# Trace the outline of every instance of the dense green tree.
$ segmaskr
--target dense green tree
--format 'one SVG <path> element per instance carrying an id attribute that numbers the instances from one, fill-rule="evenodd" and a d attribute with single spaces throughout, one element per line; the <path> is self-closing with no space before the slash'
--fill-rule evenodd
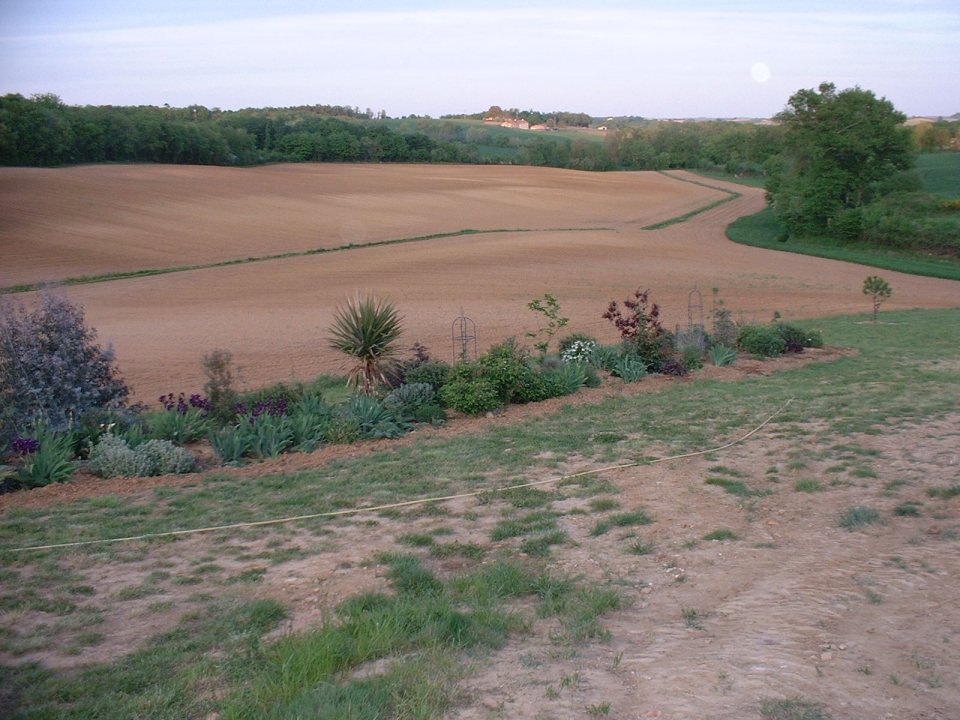
<path id="1" fill-rule="evenodd" d="M 767 184 L 767 196 L 777 216 L 794 234 L 811 234 L 829 232 L 833 224 L 847 211 L 864 203 L 871 185 L 882 181 L 912 165 L 914 156 L 910 131 L 902 126 L 906 118 L 888 101 L 858 87 L 838 92 L 832 83 L 822 83 L 818 89 L 802 89 L 790 97 L 786 109 L 776 117 L 785 126 L 784 149 L 781 160 L 767 166 L 774 171 Z"/>

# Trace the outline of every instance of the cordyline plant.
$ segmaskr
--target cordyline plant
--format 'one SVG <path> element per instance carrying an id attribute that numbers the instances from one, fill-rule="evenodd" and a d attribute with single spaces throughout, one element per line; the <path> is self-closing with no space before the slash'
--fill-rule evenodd
<path id="1" fill-rule="evenodd" d="M 86 325 L 83 310 L 59 293 L 44 290 L 34 311 L 6 303 L 0 304 L 0 449 L 35 421 L 41 419 L 47 422 L 52 431 L 60 432 L 95 408 L 122 406 L 130 393 L 115 367 L 113 348 L 102 349 L 96 342 L 96 331 Z"/>
<path id="2" fill-rule="evenodd" d="M 386 371 L 399 352 L 397 342 L 402 332 L 402 319 L 392 302 L 378 298 L 371 295 L 364 298 L 357 298 L 336 309 L 330 335 L 330 347 L 351 357 L 356 361 L 347 381 L 366 395 L 376 395 L 379 384 L 387 382 Z"/>

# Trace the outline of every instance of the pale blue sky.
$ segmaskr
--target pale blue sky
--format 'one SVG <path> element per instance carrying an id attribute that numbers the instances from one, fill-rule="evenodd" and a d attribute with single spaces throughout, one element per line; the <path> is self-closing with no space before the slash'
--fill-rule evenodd
<path id="1" fill-rule="evenodd" d="M 207 106 L 227 109 L 308 104 L 340 104 L 387 111 L 390 116 L 479 112 L 491 105 L 653 117 L 767 117 L 779 111 L 793 92 L 829 80 L 841 88 L 858 85 L 886 97 L 908 115 L 949 115 L 960 111 L 960 4 L 957 0 L 789 1 L 775 2 L 700 0 L 508 2 L 501 0 L 443 3 L 428 0 L 359 2 L 152 0 L 0 0 L 0 93 L 54 93 L 70 104 Z"/>

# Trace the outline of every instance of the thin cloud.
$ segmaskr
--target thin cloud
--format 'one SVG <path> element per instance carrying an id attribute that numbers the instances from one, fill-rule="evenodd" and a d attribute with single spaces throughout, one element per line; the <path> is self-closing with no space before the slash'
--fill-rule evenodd
<path id="1" fill-rule="evenodd" d="M 857 84 L 887 96 L 910 113 L 929 111 L 929 106 L 960 95 L 956 74 L 958 13 L 942 9 L 920 12 L 910 4 L 885 2 L 874 12 L 756 12 L 708 10 L 535 8 L 314 13 L 116 29 L 9 36 L 0 44 L 0 92 L 54 92 L 75 104 L 202 104 L 226 108 L 317 103 L 353 104 L 386 110 L 392 115 L 479 111 L 491 104 L 652 116 L 766 116 L 778 111 L 792 91 L 830 79 L 841 86 Z M 751 68 L 762 59 L 772 71 L 762 86 L 751 79 Z"/>

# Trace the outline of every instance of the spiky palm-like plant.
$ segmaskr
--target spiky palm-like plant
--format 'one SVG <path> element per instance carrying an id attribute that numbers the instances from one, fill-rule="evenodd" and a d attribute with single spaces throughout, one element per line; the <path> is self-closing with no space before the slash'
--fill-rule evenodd
<path id="1" fill-rule="evenodd" d="M 353 358 L 356 362 L 349 375 L 349 382 L 367 395 L 375 395 L 379 383 L 385 382 L 385 371 L 389 361 L 397 355 L 398 349 L 396 342 L 402 333 L 402 319 L 393 303 L 370 295 L 365 298 L 357 298 L 336 309 L 330 334 L 330 347 Z"/>

